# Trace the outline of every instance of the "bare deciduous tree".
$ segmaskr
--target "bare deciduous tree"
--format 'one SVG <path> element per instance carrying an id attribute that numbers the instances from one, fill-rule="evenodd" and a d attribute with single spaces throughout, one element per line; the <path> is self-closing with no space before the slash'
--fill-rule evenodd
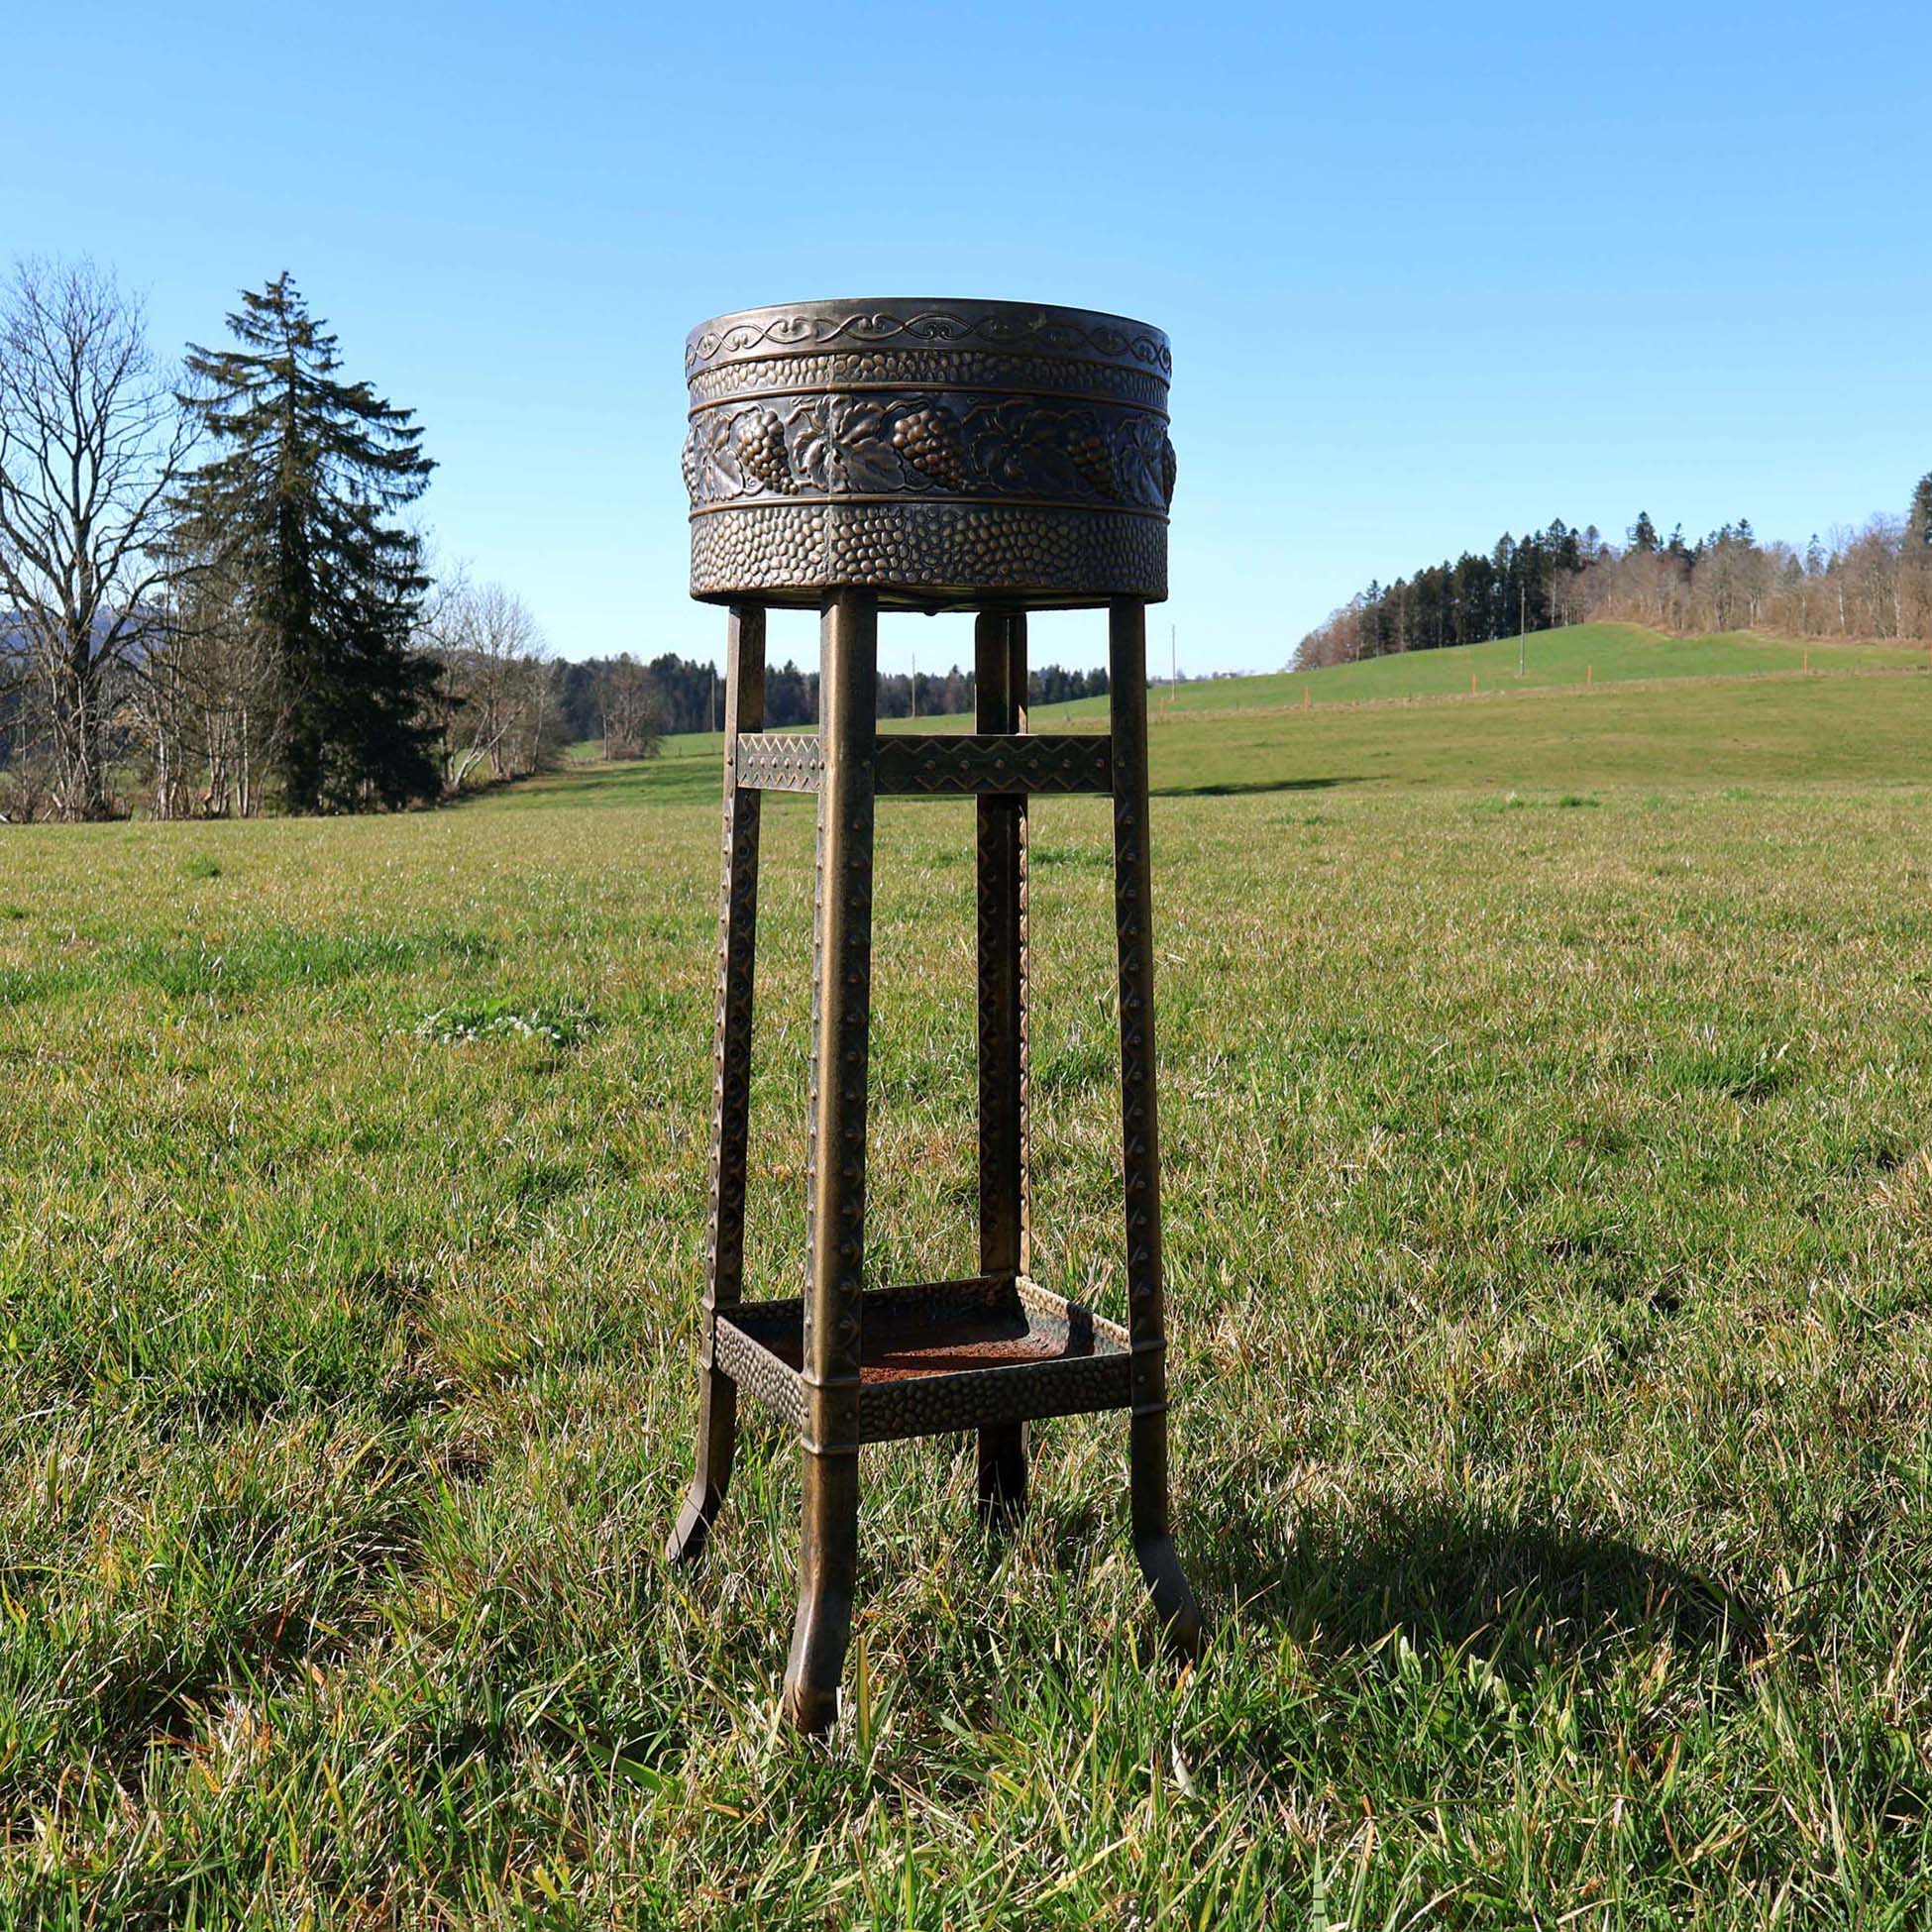
<path id="1" fill-rule="evenodd" d="M 549 715 L 548 645 L 534 616 L 516 595 L 497 583 L 474 586 L 459 578 L 444 590 L 426 623 L 423 637 L 440 670 L 437 697 L 441 725 L 443 775 L 446 792 L 456 793 L 483 771 L 505 779 L 536 772 L 548 754 L 554 731 Z"/>
<path id="2" fill-rule="evenodd" d="M 179 473 L 193 433 L 174 396 L 175 372 L 160 363 L 148 347 L 141 305 L 92 264 L 19 263 L 0 306 L 0 593 L 45 715 L 54 810 L 70 819 L 100 818 L 109 812 L 109 733 L 116 676 L 142 649 L 161 572 L 156 553 L 167 495 Z"/>
<path id="3" fill-rule="evenodd" d="M 178 552 L 157 622 L 146 633 L 141 677 L 131 684 L 131 703 L 152 780 L 155 816 L 252 816 L 262 807 L 287 719 L 286 687 L 270 635 L 255 617 L 244 586 L 226 556 Z"/>
<path id="4" fill-rule="evenodd" d="M 625 652 L 604 666 L 599 681 L 598 698 L 602 723 L 602 756 L 607 760 L 651 757 L 659 749 L 660 721 L 657 695 L 649 670 Z"/>

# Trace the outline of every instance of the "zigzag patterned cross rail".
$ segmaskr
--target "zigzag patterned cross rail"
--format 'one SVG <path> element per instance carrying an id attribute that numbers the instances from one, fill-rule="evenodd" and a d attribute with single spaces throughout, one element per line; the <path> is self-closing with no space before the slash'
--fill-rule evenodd
<path id="1" fill-rule="evenodd" d="M 882 734 L 876 741 L 876 792 L 880 795 L 916 796 L 985 795 L 1108 795 L 1112 788 L 1112 747 L 1108 737 L 1095 734 Z M 823 767 L 821 747 L 816 736 L 793 733 L 743 733 L 736 742 L 736 779 L 744 789 L 813 793 L 819 790 Z"/>
<path id="2" fill-rule="evenodd" d="M 882 734 L 876 748 L 876 791 L 882 795 L 1048 795 L 1109 794 L 1112 788 L 1111 742 L 1105 735 L 1041 734 Z"/>

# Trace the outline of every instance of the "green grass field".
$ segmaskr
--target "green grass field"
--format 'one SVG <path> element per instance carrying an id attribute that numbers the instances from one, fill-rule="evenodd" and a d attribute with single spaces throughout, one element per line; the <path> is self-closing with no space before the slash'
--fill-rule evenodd
<path id="1" fill-rule="evenodd" d="M 715 758 L 692 741 L 646 767 L 582 768 L 451 811 L 377 820 L 0 830 L 0 1926 L 1853 1926 L 1907 1931 L 1932 1915 L 1932 675 L 1720 676 L 1701 660 L 1690 681 L 1388 704 L 1181 713 L 1155 730 L 1155 848 L 1178 1539 L 1218 1627 L 1203 1667 L 1178 1679 L 1159 1662 L 1126 1537 L 1119 1420 L 1042 1427 L 1031 1517 L 1006 1545 L 976 1530 L 963 1443 L 869 1450 L 851 1707 L 827 1747 L 796 1742 L 776 1718 L 795 1591 L 797 1449 L 754 1415 L 713 1551 L 688 1575 L 657 1557 L 689 1468 L 702 1232 L 717 834 Z M 880 1280 L 969 1272 L 975 1232 L 970 807 L 912 801 L 880 807 L 869 1266 Z M 1108 819 L 1101 802 L 1046 800 L 1034 816 L 1036 1273 L 1120 1312 Z M 803 1247 L 810 805 L 768 805 L 751 1208 L 752 1292 L 792 1292 Z"/>

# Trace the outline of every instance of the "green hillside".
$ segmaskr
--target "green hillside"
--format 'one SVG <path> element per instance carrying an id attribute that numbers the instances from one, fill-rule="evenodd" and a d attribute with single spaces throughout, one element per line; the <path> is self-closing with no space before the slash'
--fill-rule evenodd
<path id="1" fill-rule="evenodd" d="M 1402 655 L 1313 672 L 1288 672 L 1191 682 L 1151 693 L 1149 713 L 1156 726 L 1202 713 L 1308 708 L 1470 696 L 1473 677 L 1476 696 L 1670 679 L 1752 678 L 1784 673 L 1834 673 L 1924 668 L 1932 659 L 1925 646 L 1890 642 L 1800 641 L 1740 632 L 1680 639 L 1628 623 L 1591 623 L 1536 634 L 1523 641 L 1521 677 L 1517 639 Z M 1098 698 L 1033 708 L 1030 721 L 1036 730 L 1105 720 L 1107 699 Z M 665 739 L 664 757 L 720 756 L 720 734 L 691 733 Z M 970 729 L 965 716 L 886 720 L 887 731 Z"/>
<path id="2" fill-rule="evenodd" d="M 1154 710 L 1167 715 L 1241 707 L 1274 707 L 1324 703 L 1377 701 L 1468 694 L 1472 676 L 1479 691 L 1514 690 L 1670 678 L 1747 675 L 1803 670 L 1860 670 L 1921 661 L 1924 653 L 1898 644 L 1801 642 L 1740 633 L 1676 639 L 1633 624 L 1591 623 L 1532 635 L 1521 643 L 1522 677 L 1518 676 L 1519 642 L 1514 638 L 1433 651 L 1415 652 L 1318 671 L 1203 681 L 1155 692 Z M 1038 718 L 1105 715 L 1104 698 L 1041 709 Z"/>
<path id="3" fill-rule="evenodd" d="M 1635 624 L 1574 624 L 1521 639 L 1522 677 L 1518 677 L 1519 639 L 1502 637 L 1441 651 L 1413 651 L 1323 671 L 1196 684 L 1163 695 L 1174 711 L 1301 702 L 1304 685 L 1315 703 L 1357 703 L 1395 698 L 1433 698 L 1466 692 L 1471 676 L 1480 690 L 1521 690 L 1556 684 L 1626 684 L 1635 678 L 1709 678 L 1786 670 L 1853 671 L 1915 661 L 1911 646 L 1892 643 L 1823 643 L 1738 632 L 1709 637 L 1668 637 Z"/>
<path id="4" fill-rule="evenodd" d="M 1168 795 L 1435 785 L 1574 792 L 1609 785 L 1726 785 L 1800 782 L 1919 782 L 1932 775 L 1932 676 L 1919 649 L 1880 645 L 1808 646 L 1814 676 L 1798 676 L 1807 646 L 1753 637 L 1668 640 L 1628 626 L 1585 626 L 1545 636 L 1526 685 L 1485 679 L 1505 648 L 1494 643 L 1288 677 L 1184 685 L 1150 736 L 1153 789 Z M 722 741 L 716 733 L 668 738 L 661 758 L 639 766 L 583 766 L 515 796 L 530 806 L 707 798 L 716 794 Z M 1035 710 L 1039 728 L 1098 726 L 1104 698 Z M 1306 685 L 1317 695 L 1309 708 L 1278 694 Z M 966 719 L 922 720 L 919 728 L 966 728 Z M 1479 695 L 1466 692 L 1472 664 Z"/>
<path id="5" fill-rule="evenodd" d="M 1177 720 L 1154 736 L 1151 773 L 1156 792 L 1205 794 L 1372 786 L 1439 786 L 1582 790 L 1602 786 L 1699 786 L 1796 782 L 1902 782 L 1932 779 L 1932 677 L 1752 679 L 1593 693 L 1551 691 L 1518 697 L 1294 714 L 1260 712 Z"/>

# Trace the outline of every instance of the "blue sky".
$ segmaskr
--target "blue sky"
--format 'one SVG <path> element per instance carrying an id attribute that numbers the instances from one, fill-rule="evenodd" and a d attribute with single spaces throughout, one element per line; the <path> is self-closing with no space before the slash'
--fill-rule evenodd
<path id="1" fill-rule="evenodd" d="M 237 290 L 288 268 L 340 333 L 349 368 L 420 413 L 440 470 L 423 507 L 441 551 L 519 590 L 565 656 L 625 648 L 714 657 L 722 617 L 686 599 L 681 344 L 694 321 L 754 302 L 877 292 L 994 295 L 1113 309 L 1160 324 L 1175 340 L 1176 494 L 1171 604 L 1183 671 L 1280 666 L 1305 628 L 1365 583 L 1558 516 L 1617 532 L 1642 509 L 1695 533 L 1739 515 L 1791 540 L 1903 503 L 1932 449 L 1932 8 L 1526 8 L 742 4 L 659 10 L 609 5 L 97 6 L 10 16 L 3 253 L 92 253 L 146 294 L 158 339 L 215 341 Z M 931 667 L 971 653 L 960 619 L 900 618 L 885 627 L 883 661 Z M 1093 617 L 1037 620 L 1035 661 L 1099 662 L 1105 647 Z M 788 616 L 774 643 L 805 657 L 812 622 Z"/>

